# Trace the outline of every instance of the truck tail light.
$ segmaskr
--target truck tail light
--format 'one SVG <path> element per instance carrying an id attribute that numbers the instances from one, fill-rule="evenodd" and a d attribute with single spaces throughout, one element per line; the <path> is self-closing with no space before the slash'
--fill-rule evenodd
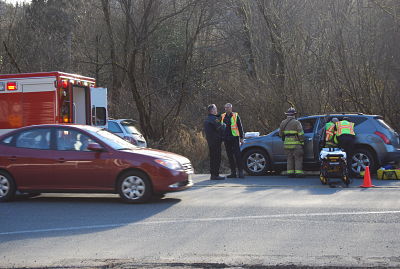
<path id="1" fill-rule="evenodd" d="M 15 82 L 8 82 L 7 85 L 7 90 L 9 91 L 13 91 L 17 90 L 17 83 Z"/>
<path id="2" fill-rule="evenodd" d="M 390 145 L 391 143 L 391 142 L 386 135 L 380 132 L 377 131 L 373 133 L 377 135 L 384 141 L 385 144 Z"/>

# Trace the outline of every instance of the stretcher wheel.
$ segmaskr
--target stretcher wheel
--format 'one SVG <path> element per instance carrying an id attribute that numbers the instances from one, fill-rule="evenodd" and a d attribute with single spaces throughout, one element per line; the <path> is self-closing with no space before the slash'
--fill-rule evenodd
<path id="1" fill-rule="evenodd" d="M 346 186 L 347 188 L 349 186 L 350 182 L 350 180 L 348 176 L 344 176 L 342 179 Z"/>
<path id="2" fill-rule="evenodd" d="M 323 185 L 327 185 L 328 183 L 328 179 L 326 177 L 325 178 L 321 172 L 320 176 L 320 180 Z"/>

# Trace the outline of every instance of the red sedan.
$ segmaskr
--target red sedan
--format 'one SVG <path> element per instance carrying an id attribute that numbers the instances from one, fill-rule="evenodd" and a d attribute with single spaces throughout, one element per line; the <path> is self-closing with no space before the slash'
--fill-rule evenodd
<path id="1" fill-rule="evenodd" d="M 23 193 L 63 192 L 91 192 L 118 193 L 123 200 L 130 203 L 146 202 L 154 194 L 160 194 L 168 192 L 184 190 L 192 186 L 191 175 L 193 171 L 191 163 L 187 158 L 179 155 L 159 150 L 140 148 L 105 130 L 90 126 L 72 125 L 38 125 L 19 129 L 6 134 L 0 137 L 0 201 L 12 200 L 17 190 Z"/>

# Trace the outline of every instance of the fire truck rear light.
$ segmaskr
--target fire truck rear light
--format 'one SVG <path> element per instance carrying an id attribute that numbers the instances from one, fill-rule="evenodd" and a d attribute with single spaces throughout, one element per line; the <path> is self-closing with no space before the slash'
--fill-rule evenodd
<path id="1" fill-rule="evenodd" d="M 9 91 L 13 91 L 17 90 L 17 83 L 15 82 L 8 82 L 7 85 L 7 90 Z"/>

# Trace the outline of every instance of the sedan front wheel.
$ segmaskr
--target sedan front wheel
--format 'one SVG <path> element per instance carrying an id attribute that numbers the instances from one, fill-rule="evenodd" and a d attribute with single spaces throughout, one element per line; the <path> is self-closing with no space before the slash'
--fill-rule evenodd
<path id="1" fill-rule="evenodd" d="M 16 186 L 14 181 L 10 174 L 4 171 L 0 171 L 0 202 L 7 201 L 11 200 L 15 195 L 16 191 Z"/>
<path id="2" fill-rule="evenodd" d="M 152 194 L 152 186 L 149 179 L 148 179 L 147 175 L 142 172 L 138 171 L 130 171 L 120 176 L 117 185 L 117 190 L 121 198 L 124 202 L 131 203 L 141 203 L 145 202 L 149 200 Z"/>

